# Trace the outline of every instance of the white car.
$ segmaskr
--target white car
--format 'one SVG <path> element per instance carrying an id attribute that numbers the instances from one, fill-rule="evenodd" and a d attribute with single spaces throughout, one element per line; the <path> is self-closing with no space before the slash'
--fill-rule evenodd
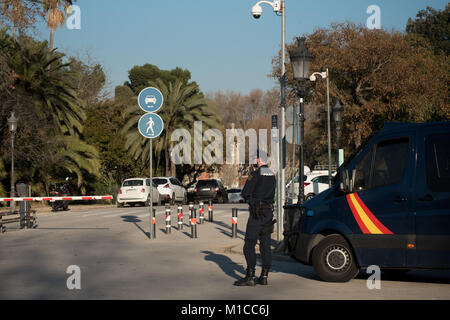
<path id="1" fill-rule="evenodd" d="M 149 103 L 156 104 L 157 101 L 155 96 L 149 95 L 150 96 L 146 96 L 145 99 L 145 104 L 151 104 Z"/>
<path id="2" fill-rule="evenodd" d="M 179 202 L 185 204 L 187 203 L 187 192 L 186 190 L 179 181 L 179 180 L 173 177 L 156 177 L 152 180 L 157 186 L 159 193 L 162 195 L 165 202 L 169 202 L 173 205 L 175 202 Z"/>
<path id="3" fill-rule="evenodd" d="M 146 206 L 150 206 L 150 201 L 160 206 L 163 201 L 163 196 L 159 192 L 155 183 L 150 187 L 150 178 L 131 178 L 125 180 L 122 185 L 117 196 L 117 207 L 122 207 L 126 204 L 133 206 L 139 204 Z"/>
<path id="4" fill-rule="evenodd" d="M 327 171 L 313 171 L 305 175 L 306 179 L 304 181 L 304 190 L 305 200 L 308 200 L 329 188 L 329 177 Z M 294 182 L 294 198 L 293 200 L 295 204 L 298 198 L 299 190 L 299 176 L 296 176 Z M 291 182 L 289 182 L 286 187 L 287 193 L 292 193 L 291 185 L 292 186 Z M 333 172 L 333 177 L 335 174 Z"/>
<path id="5" fill-rule="evenodd" d="M 241 193 L 242 193 L 242 189 L 238 188 L 232 188 L 234 189 L 229 189 L 227 190 L 228 196 L 228 202 L 231 203 L 244 203 L 245 201 Z"/>

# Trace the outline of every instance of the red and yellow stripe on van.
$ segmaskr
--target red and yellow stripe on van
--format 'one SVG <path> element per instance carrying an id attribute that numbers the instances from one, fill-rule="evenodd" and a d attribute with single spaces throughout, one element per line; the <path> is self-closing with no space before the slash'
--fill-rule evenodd
<path id="1" fill-rule="evenodd" d="M 364 234 L 393 234 L 390 230 L 383 225 L 366 206 L 357 193 L 354 193 L 346 195 L 347 201 L 356 220 L 360 228 Z"/>

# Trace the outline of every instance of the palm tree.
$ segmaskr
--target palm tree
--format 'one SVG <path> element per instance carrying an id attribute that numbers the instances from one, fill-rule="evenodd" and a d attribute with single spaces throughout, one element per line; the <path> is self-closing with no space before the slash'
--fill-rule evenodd
<path id="1" fill-rule="evenodd" d="M 46 184 L 47 187 L 51 179 L 55 173 L 61 172 L 68 173 L 72 176 L 76 176 L 77 181 L 77 185 L 84 193 L 85 188 L 83 176 L 86 172 L 96 177 L 100 177 L 100 165 L 101 167 L 98 151 L 95 147 L 89 145 L 78 137 L 66 136 L 57 136 L 51 139 L 52 148 L 56 151 L 49 155 L 50 158 L 47 164 L 43 164 L 41 168 L 41 178 Z"/>
<path id="2" fill-rule="evenodd" d="M 22 39 L 20 41 L 11 40 L 7 34 L 2 32 L 0 35 L 0 48 L 3 48 L 9 54 L 7 58 L 9 66 L 15 73 L 15 78 L 14 85 L 17 95 L 26 94 L 33 98 L 29 103 L 29 109 L 37 114 L 39 119 L 52 119 L 54 130 L 54 134 L 61 134 L 76 135 L 82 131 L 82 123 L 85 117 L 85 114 L 83 109 L 84 103 L 78 96 L 71 83 L 70 73 L 68 69 L 69 64 L 63 62 L 64 55 L 48 48 L 45 42 L 41 43 L 36 42 L 30 39 Z M 9 47 L 7 51 L 4 47 Z"/>
<path id="3" fill-rule="evenodd" d="M 65 12 L 67 12 L 68 7 L 73 4 L 74 1 L 70 0 L 43 0 L 43 6 L 45 11 L 48 12 L 47 23 L 47 27 L 50 28 L 50 37 L 49 48 L 53 50 L 54 37 L 54 33 L 59 26 L 64 26 L 66 19 Z"/>
<path id="4" fill-rule="evenodd" d="M 203 128 L 218 128 L 221 122 L 217 109 L 207 104 L 203 96 L 199 91 L 198 85 L 194 83 L 186 84 L 179 79 L 166 85 L 160 78 L 154 82 L 150 82 L 149 85 L 160 89 L 164 97 L 164 105 L 159 114 L 164 120 L 165 129 L 161 135 L 153 143 L 154 148 L 153 152 L 157 155 L 159 165 L 161 158 L 160 154 L 164 154 L 166 175 L 175 175 L 175 166 L 173 162 L 169 173 L 170 153 L 173 147 L 171 140 L 171 133 L 175 130 L 180 128 L 189 129 L 193 128 L 194 121 L 203 121 Z M 149 159 L 149 141 L 140 135 L 137 128 L 138 121 L 142 114 L 138 106 L 131 106 L 125 112 L 125 117 L 129 118 L 122 131 L 126 136 L 126 147 L 135 159 Z"/>

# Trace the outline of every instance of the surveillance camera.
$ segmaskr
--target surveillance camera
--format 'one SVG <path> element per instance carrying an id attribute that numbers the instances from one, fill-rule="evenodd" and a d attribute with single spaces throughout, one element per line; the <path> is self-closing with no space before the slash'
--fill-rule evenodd
<path id="1" fill-rule="evenodd" d="M 252 15 L 255 19 L 259 19 L 261 17 L 262 13 L 262 9 L 260 5 L 256 4 L 255 7 L 254 5 L 251 11 Z"/>
<path id="2" fill-rule="evenodd" d="M 310 80 L 311 81 L 313 82 L 316 81 L 316 76 L 315 75 L 311 75 Z"/>

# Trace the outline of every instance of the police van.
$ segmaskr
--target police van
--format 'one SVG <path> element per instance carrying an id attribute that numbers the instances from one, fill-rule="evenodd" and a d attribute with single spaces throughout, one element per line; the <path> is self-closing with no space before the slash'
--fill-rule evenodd
<path id="1" fill-rule="evenodd" d="M 315 271 L 322 280 L 333 282 L 346 282 L 355 277 L 359 271 L 373 265 L 377 265 L 383 270 L 406 271 L 417 268 L 438 269 L 450 269 L 450 121 L 433 123 L 417 124 L 387 123 L 381 131 L 370 138 L 340 167 L 333 187 L 323 192 L 303 204 L 287 240 L 292 256 L 304 264 L 313 265 Z"/>

